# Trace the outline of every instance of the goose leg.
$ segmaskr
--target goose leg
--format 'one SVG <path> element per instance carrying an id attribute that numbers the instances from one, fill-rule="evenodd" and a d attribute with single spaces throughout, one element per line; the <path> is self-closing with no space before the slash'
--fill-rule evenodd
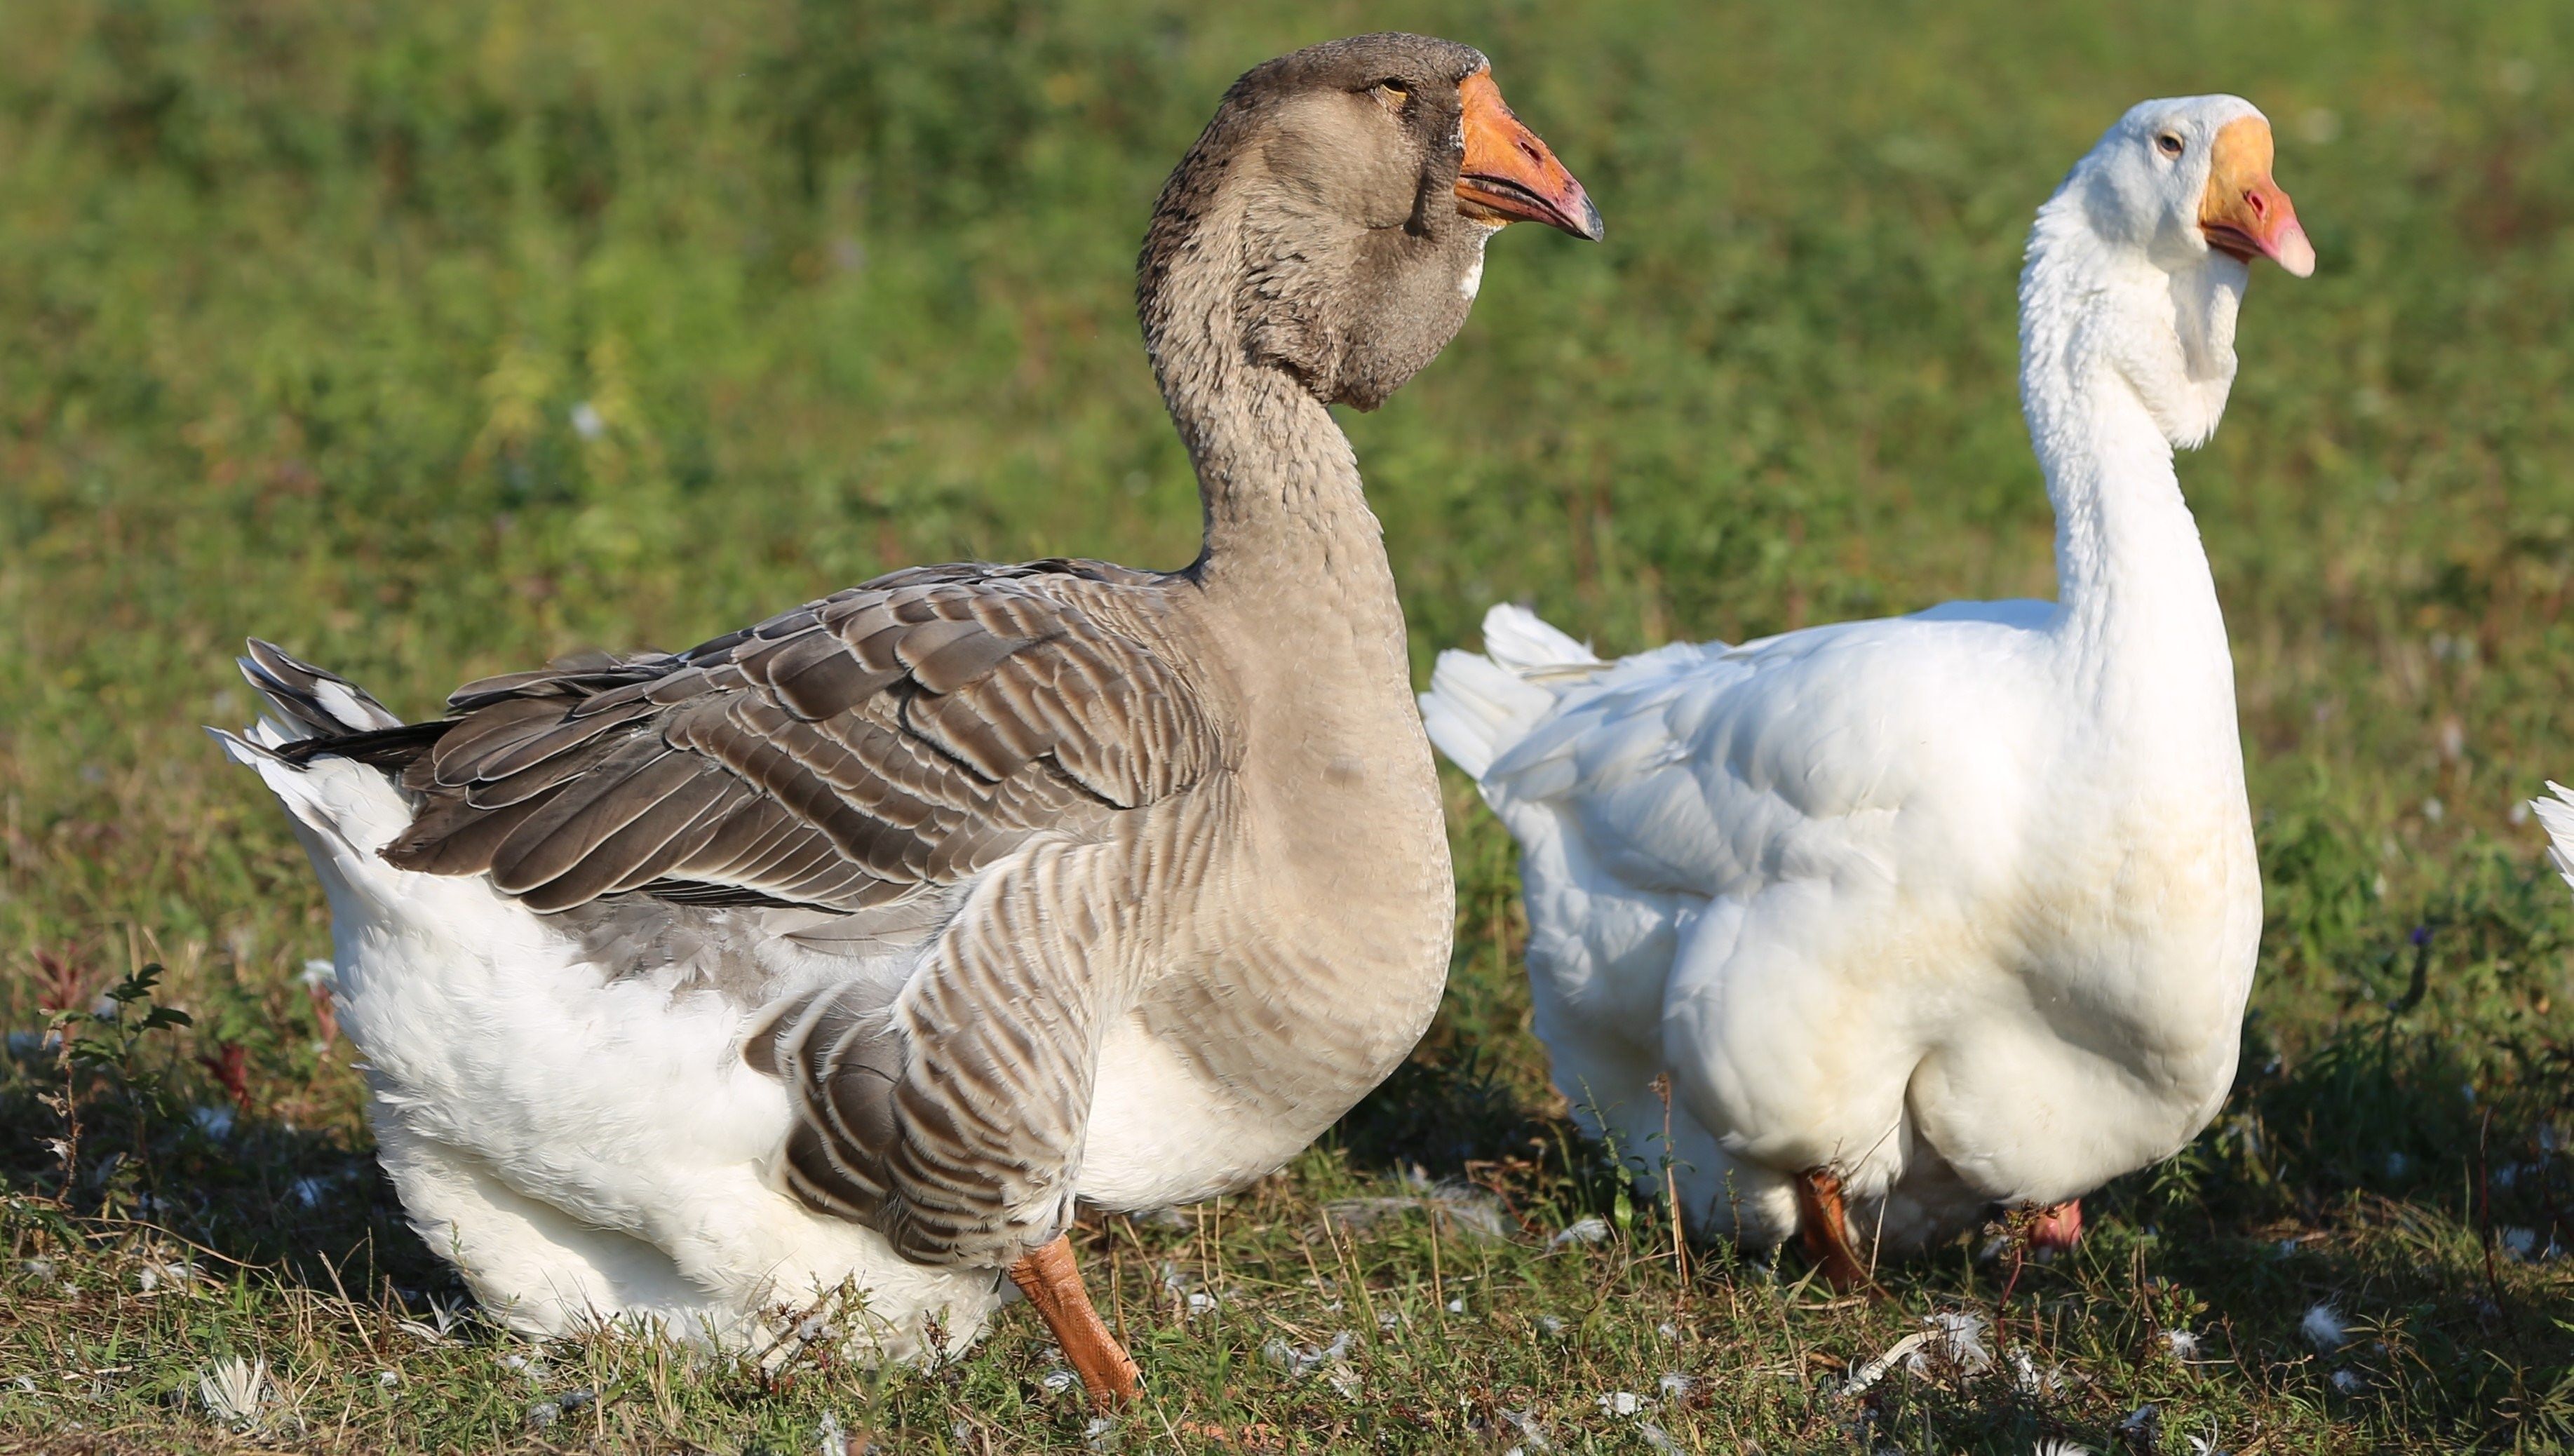
<path id="1" fill-rule="evenodd" d="M 1797 1176 L 1795 1182 L 1801 1240 L 1810 1257 L 1820 1266 L 1829 1284 L 1837 1291 L 1846 1293 L 1869 1286 L 1869 1274 L 1850 1242 L 1842 1186 L 1838 1175 L 1826 1167 L 1815 1167 Z"/>
<path id="2" fill-rule="evenodd" d="M 1050 1328 L 1069 1363 L 1079 1375 L 1095 1409 L 1107 1413 L 1132 1401 L 1138 1392 L 1139 1369 L 1100 1318 L 1090 1300 L 1066 1234 L 1021 1258 L 1008 1272 Z"/>
<path id="3" fill-rule="evenodd" d="M 2078 1240 L 2082 1231 L 2080 1200 L 2074 1199 L 2037 1210 L 2029 1228 L 2028 1239 L 2036 1249 L 2069 1250 Z"/>

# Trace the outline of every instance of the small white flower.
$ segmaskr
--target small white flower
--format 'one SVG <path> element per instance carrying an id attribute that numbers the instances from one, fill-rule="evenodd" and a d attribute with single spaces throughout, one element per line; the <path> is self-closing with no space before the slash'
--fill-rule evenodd
<path id="1" fill-rule="evenodd" d="M 2348 1340 L 2346 1321 L 2342 1313 L 2328 1303 L 2320 1302 L 2311 1306 L 2300 1321 L 2299 1333 L 2319 1353 L 2330 1353 L 2341 1348 Z"/>
<path id="2" fill-rule="evenodd" d="M 258 1422 L 258 1411 L 266 1392 L 268 1376 L 264 1360 L 246 1361 L 235 1355 L 218 1361 L 199 1374 L 198 1388 L 201 1401 L 212 1417 L 245 1430 Z"/>
<path id="3" fill-rule="evenodd" d="M 1611 1228 L 1605 1219 L 1595 1214 L 1577 1220 L 1553 1236 L 1548 1243 L 1550 1248 L 1559 1248 L 1569 1244 L 1588 1245 L 1600 1243 L 1608 1238 Z"/>
<path id="4" fill-rule="evenodd" d="M 1636 1415 L 1649 1403 L 1647 1399 L 1635 1393 L 1621 1390 L 1597 1397 L 1595 1401 L 1604 1412 L 1615 1416 L 1626 1417 Z"/>

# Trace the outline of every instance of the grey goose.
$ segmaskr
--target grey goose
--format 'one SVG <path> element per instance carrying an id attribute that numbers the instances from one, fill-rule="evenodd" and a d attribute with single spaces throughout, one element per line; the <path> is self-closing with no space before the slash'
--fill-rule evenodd
<path id="1" fill-rule="evenodd" d="M 1384 1077 L 1416 1041 L 1441 996 L 1454 894 L 1433 759 L 1414 705 L 1392 572 L 1333 404 L 1372 409 L 1431 360 L 1465 322 L 1491 235 L 1516 218 L 1597 239 L 1601 223 L 1580 186 L 1505 105 L 1479 52 L 1438 39 L 1384 33 L 1323 44 L 1256 67 L 1235 83 L 1155 205 L 1137 282 L 1144 343 L 1202 488 L 1205 548 L 1186 569 L 1158 573 L 1074 560 L 902 570 L 677 654 L 597 655 L 466 685 L 437 720 L 407 724 L 348 681 L 255 642 L 242 667 L 273 713 L 224 744 L 282 799 L 331 899 L 342 1022 L 365 1055 L 380 1154 L 416 1227 L 500 1319 L 548 1335 L 607 1319 L 647 1320 L 691 1339 L 769 1347 L 816 1307 L 841 1307 L 882 1359 L 968 1343 L 1015 1279 L 1102 1405 L 1131 1395 L 1137 1371 L 1091 1308 L 1064 1233 L 1077 1203 L 1136 1210 L 1224 1194 L 1276 1169 Z"/>

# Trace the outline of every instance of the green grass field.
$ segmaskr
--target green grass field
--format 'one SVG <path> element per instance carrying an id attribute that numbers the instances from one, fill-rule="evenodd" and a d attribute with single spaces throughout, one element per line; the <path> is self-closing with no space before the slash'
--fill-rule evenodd
<path id="1" fill-rule="evenodd" d="M 2574 1231 L 2574 905 L 2514 805 L 2574 764 L 2574 13 L 2557 0 L 1804 5 L 1345 3 L 1187 9 L 1155 0 L 803 4 L 40 0 L 0 12 L 0 1451 L 823 1450 L 1155 1450 L 2148 1452 L 2565 1451 L 2573 1438 Z M 1395 25 L 1467 39 L 1604 209 L 1604 245 L 1521 228 L 1496 244 L 1476 316 L 1445 358 L 1376 416 L 1348 418 L 1411 612 L 1417 668 L 1511 597 L 1615 651 L 2050 589 L 2050 522 L 2014 404 L 2012 285 L 2028 214 L 2110 119 L 2143 96 L 2231 89 L 2265 107 L 2322 265 L 2310 283 L 2256 273 L 2225 430 L 2182 468 L 2231 622 L 2269 913 L 2239 1087 L 2195 1145 L 2095 1198 L 2085 1245 L 2048 1267 L 1977 1261 L 1979 1239 L 1890 1271 L 1890 1301 L 1834 1300 L 1802 1268 L 1685 1250 L 1572 1139 L 1529 1031 L 1511 846 L 1453 774 L 1461 931 L 1447 1008 L 1412 1064 L 1285 1172 L 1222 1204 L 1084 1225 L 1082 1255 L 1145 1368 L 1150 1402 L 1098 1432 L 1023 1308 L 965 1361 L 931 1371 L 739 1368 L 617 1337 L 539 1348 L 431 1309 L 460 1295 L 374 1172 L 351 1046 L 321 1025 L 298 972 L 329 945 L 323 901 L 279 810 L 197 730 L 250 713 L 229 659 L 245 635 L 271 637 L 422 715 L 455 683 L 589 645 L 678 647 L 885 569 L 922 561 L 1077 554 L 1169 567 L 1193 554 L 1198 508 L 1134 335 L 1131 261 L 1153 193 L 1236 72 L 1313 39 Z M 84 1026 L 75 1178 L 63 1182 L 63 1067 L 34 1032 L 149 963 L 192 1027 Z M 270 1397 L 241 1433 L 208 1416 L 197 1375 L 228 1356 L 265 1361 Z M 1871 1359 L 1943 1313 L 1987 1322 L 1855 1390 Z"/>

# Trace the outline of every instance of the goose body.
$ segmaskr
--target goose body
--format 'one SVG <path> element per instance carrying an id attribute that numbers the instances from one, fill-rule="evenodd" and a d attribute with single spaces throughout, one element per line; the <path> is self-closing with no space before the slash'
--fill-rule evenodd
<path id="1" fill-rule="evenodd" d="M 1138 279 L 1147 347 L 1203 486 L 1208 542 L 1193 567 L 1164 574 L 1072 561 L 902 571 L 676 655 L 594 656 L 460 688 L 440 721 L 408 725 L 347 681 L 257 643 L 243 667 L 274 712 L 228 745 L 285 803 L 331 899 L 342 1021 L 365 1056 L 381 1153 L 416 1226 L 500 1318 L 543 1335 L 627 1317 L 713 1342 L 762 1346 L 819 1303 L 882 1356 L 969 1342 L 1015 1278 L 1037 1301 L 1097 1396 L 1133 1381 L 1058 1250 L 1076 1200 L 1138 1210 L 1232 1190 L 1280 1165 L 1397 1064 L 1434 1011 L 1447 965 L 1453 898 L 1434 764 L 1414 711 L 1391 572 L 1331 402 L 1371 408 L 1433 357 L 1462 323 L 1489 234 L 1515 216 L 1598 235 L 1582 190 L 1502 105 L 1480 54 L 1442 40 L 1378 35 L 1304 50 L 1245 75 L 1163 193 Z"/>
<path id="2" fill-rule="evenodd" d="M 1666 1156 L 1693 1227 L 1766 1245 L 1804 1230 L 1836 1270 L 1969 1226 L 1996 1203 L 2056 1205 L 2177 1149 L 2211 1117 L 2230 1084 L 2261 916 L 2224 622 L 2171 456 L 2213 432 L 2234 372 L 2232 329 L 2253 251 L 2309 271 L 2312 254 L 2269 174 L 2267 123 L 2241 100 L 2212 96 L 2135 107 L 2072 172 L 2036 221 L 2021 289 L 2022 401 L 2057 513 L 2058 601 L 1952 603 L 1905 618 L 1834 625 L 1743 644 L 1680 645 L 1610 664 L 1519 608 L 1492 610 L 1484 655 L 1444 654 L 1424 708 L 1435 743 L 1470 773 L 1522 846 L 1537 1024 L 1563 1095 L 1659 1188 Z M 1669 1074 L 1671 1144 L 1656 1078 Z"/>

